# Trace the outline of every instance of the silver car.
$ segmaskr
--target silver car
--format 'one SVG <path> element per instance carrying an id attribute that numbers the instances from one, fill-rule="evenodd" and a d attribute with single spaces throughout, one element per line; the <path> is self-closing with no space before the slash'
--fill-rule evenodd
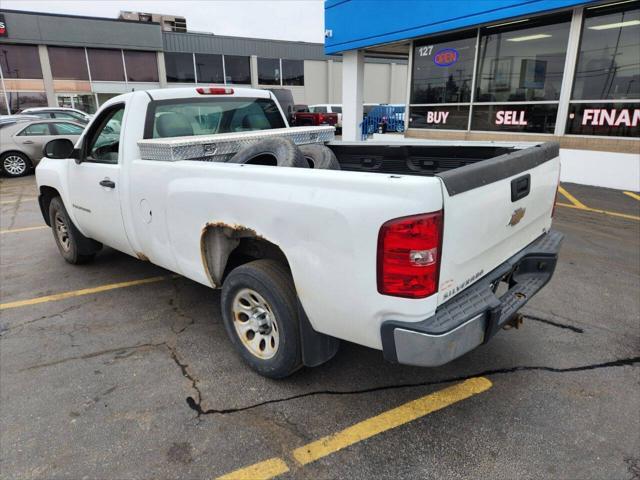
<path id="1" fill-rule="evenodd" d="M 46 143 L 55 138 L 67 138 L 75 144 L 84 129 L 84 125 L 64 120 L 41 120 L 37 121 L 18 121 L 0 125 L 0 165 L 2 173 L 7 176 L 14 177 L 21 176 L 33 171 L 43 156 L 43 148 Z"/>
<path id="2" fill-rule="evenodd" d="M 91 115 L 87 114 L 87 113 L 77 109 L 65 107 L 31 107 L 23 110 L 19 113 L 27 115 L 34 115 L 44 119 L 57 118 L 55 119 L 67 120 L 78 123 L 86 124 L 91 120 Z"/>

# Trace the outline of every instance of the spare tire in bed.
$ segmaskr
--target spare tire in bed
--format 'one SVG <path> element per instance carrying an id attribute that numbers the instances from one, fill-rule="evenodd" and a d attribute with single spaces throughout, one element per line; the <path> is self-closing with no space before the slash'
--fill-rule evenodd
<path id="1" fill-rule="evenodd" d="M 280 137 L 274 137 L 261 140 L 240 150 L 227 162 L 231 163 L 280 166 L 289 167 L 308 168 L 309 164 L 300 150 L 291 140 Z"/>
<path id="2" fill-rule="evenodd" d="M 307 161 L 310 168 L 319 169 L 340 170 L 341 168 L 339 163 L 335 155 L 331 149 L 324 145 L 318 144 L 308 144 L 306 145 L 301 145 L 299 148 Z"/>

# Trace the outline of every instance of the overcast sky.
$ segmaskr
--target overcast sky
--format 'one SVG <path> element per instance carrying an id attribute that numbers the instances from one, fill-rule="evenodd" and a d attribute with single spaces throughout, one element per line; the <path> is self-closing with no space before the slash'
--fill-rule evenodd
<path id="1" fill-rule="evenodd" d="M 120 10 L 160 13 L 187 17 L 187 30 L 210 32 L 221 35 L 226 35 L 315 42 L 322 43 L 324 39 L 324 21 L 323 0 L 148 0 L 16 0 L 1 0 L 1 8 L 8 9 L 70 14 L 101 17 L 116 18 Z"/>

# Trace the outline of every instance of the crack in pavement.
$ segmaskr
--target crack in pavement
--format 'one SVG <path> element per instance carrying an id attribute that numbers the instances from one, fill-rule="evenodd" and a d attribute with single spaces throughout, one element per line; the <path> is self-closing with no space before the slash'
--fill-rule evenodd
<path id="1" fill-rule="evenodd" d="M 580 334 L 584 333 L 584 329 L 567 324 L 565 324 L 555 321 L 538 316 L 526 313 L 522 315 L 528 319 L 536 321 L 543 323 L 563 329 L 567 329 Z"/>
<path id="2" fill-rule="evenodd" d="M 58 318 L 58 317 L 63 319 L 65 314 L 78 309 L 93 301 L 94 300 L 88 300 L 77 305 L 73 305 L 64 309 L 59 312 L 45 315 L 13 325 L 0 325 L 0 336 L 14 333 L 20 330 L 29 325 L 40 322 L 44 320 L 52 320 Z"/>
<path id="3" fill-rule="evenodd" d="M 112 353 L 122 352 L 122 355 L 116 355 L 116 359 L 128 357 L 127 352 L 134 350 L 149 348 L 155 348 L 167 345 L 165 341 L 160 343 L 148 343 L 124 347 L 108 349 L 77 356 L 68 357 L 61 359 L 49 362 L 34 365 L 18 370 L 17 373 L 34 370 L 47 367 L 61 364 L 70 361 L 88 359 Z"/>
<path id="4" fill-rule="evenodd" d="M 273 399 L 242 407 L 223 409 L 212 409 L 204 410 L 201 405 L 201 395 L 197 401 L 190 397 L 186 398 L 187 405 L 192 409 L 197 412 L 198 416 L 213 414 L 229 414 L 254 409 L 265 405 L 279 403 L 312 396 L 323 395 L 347 395 L 367 393 L 404 388 L 412 388 L 464 381 L 475 377 L 507 374 L 524 371 L 545 371 L 555 373 L 564 373 L 584 371 L 606 368 L 628 366 L 640 363 L 640 356 L 600 363 L 563 368 L 540 366 L 520 366 L 498 369 L 492 369 L 467 375 L 432 381 L 390 385 L 386 385 L 356 390 L 341 391 L 337 390 L 325 390 L 308 392 L 278 399 Z"/>
<path id="5" fill-rule="evenodd" d="M 183 308 L 179 305 L 180 287 L 178 286 L 177 279 L 172 280 L 172 286 L 174 290 L 175 294 L 174 298 L 170 298 L 169 305 L 172 309 L 174 313 L 183 319 L 187 319 L 187 323 L 177 330 L 175 321 L 170 327 L 172 331 L 176 336 L 184 332 L 190 326 L 195 324 L 195 319 L 191 315 L 187 314 Z"/>
<path id="6" fill-rule="evenodd" d="M 197 384 L 197 379 L 189 372 L 188 368 L 188 364 L 183 363 L 178 357 L 175 347 L 165 344 L 166 348 L 169 350 L 170 356 L 172 359 L 180 369 L 182 373 L 183 377 L 187 378 L 191 383 L 192 388 L 195 390 L 197 399 L 197 404 L 200 404 L 202 396 L 201 392 Z M 193 399 L 190 395 L 189 399 Z"/>

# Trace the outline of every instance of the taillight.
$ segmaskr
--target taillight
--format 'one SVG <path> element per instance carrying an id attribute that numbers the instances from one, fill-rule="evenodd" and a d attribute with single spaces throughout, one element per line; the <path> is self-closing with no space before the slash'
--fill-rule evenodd
<path id="1" fill-rule="evenodd" d="M 325 121 L 325 116 L 323 114 L 319 114 L 319 122 L 321 123 Z"/>
<path id="2" fill-rule="evenodd" d="M 378 292 L 382 294 L 410 298 L 423 298 L 434 294 L 438 288 L 443 226 L 443 211 L 395 219 L 387 222 L 380 229 L 378 240 L 377 265 L 377 282 Z"/>
<path id="3" fill-rule="evenodd" d="M 233 88 L 217 87 L 198 87 L 196 89 L 197 93 L 204 95 L 230 95 L 234 93 Z"/>

